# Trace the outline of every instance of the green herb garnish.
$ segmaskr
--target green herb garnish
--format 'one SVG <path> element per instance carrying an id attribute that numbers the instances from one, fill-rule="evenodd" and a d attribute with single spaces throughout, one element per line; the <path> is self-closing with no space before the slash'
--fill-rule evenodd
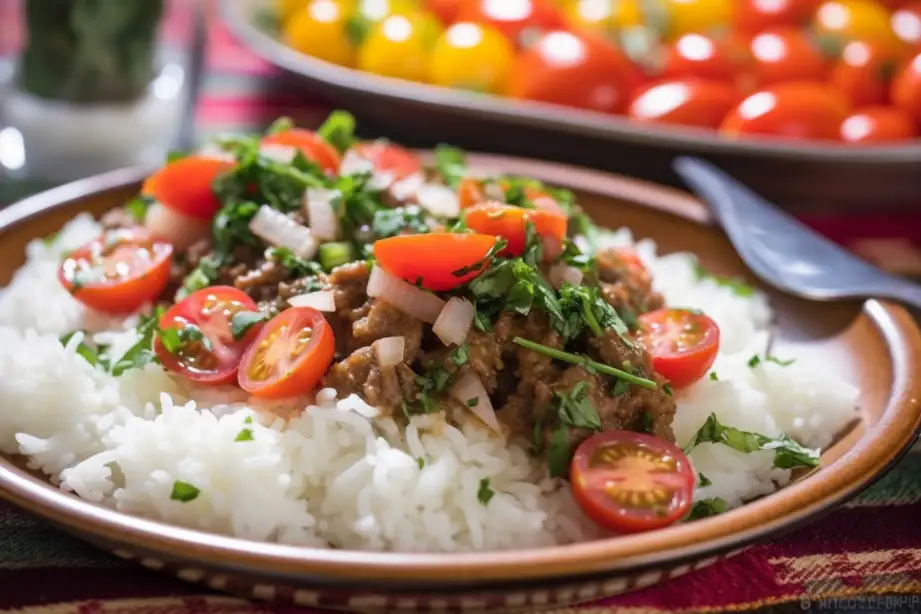
<path id="1" fill-rule="evenodd" d="M 183 503 L 192 501 L 197 498 L 200 493 L 199 489 L 193 485 L 182 481 L 177 480 L 174 483 L 171 495 L 171 500 L 183 502 Z"/>
<path id="2" fill-rule="evenodd" d="M 487 478 L 482 478 L 479 483 L 477 495 L 479 502 L 484 506 L 488 504 L 495 494 L 490 485 L 490 480 Z"/>
<path id="3" fill-rule="evenodd" d="M 581 381 L 574 385 L 569 392 L 564 394 L 556 393 L 555 397 L 558 403 L 558 414 L 562 424 L 578 428 L 584 428 L 597 431 L 602 429 L 601 420 L 596 409 L 588 397 L 590 385 L 588 381 Z"/>
<path id="4" fill-rule="evenodd" d="M 334 110 L 317 130 L 318 135 L 334 147 L 341 153 L 346 151 L 355 144 L 356 140 L 355 132 L 356 122 L 353 115 L 345 111 L 339 110 Z"/>
<path id="5" fill-rule="evenodd" d="M 702 443 L 716 443 L 728 446 L 740 452 L 747 453 L 765 450 L 775 450 L 774 466 L 783 469 L 791 469 L 797 467 L 816 467 L 820 461 L 819 451 L 805 448 L 784 434 L 775 439 L 756 433 L 743 431 L 720 423 L 715 414 L 711 414 L 684 448 L 686 454 Z"/>
<path id="6" fill-rule="evenodd" d="M 703 499 L 695 502 L 687 519 L 692 520 L 703 518 L 716 515 L 723 513 L 728 510 L 728 505 L 726 501 L 718 497 Z"/>
<path id="7" fill-rule="evenodd" d="M 656 382 L 596 361 L 585 355 L 566 352 L 518 337 L 514 337 L 513 342 L 523 347 L 565 362 L 581 366 L 591 373 L 599 373 L 619 378 L 641 387 L 654 390 L 658 388 Z"/>
<path id="8" fill-rule="evenodd" d="M 248 428 L 243 428 L 236 437 L 234 441 L 238 442 L 253 441 L 253 433 L 252 429 Z"/>
<path id="9" fill-rule="evenodd" d="M 243 311 L 239 311 L 234 313 L 231 319 L 231 332 L 234 340 L 239 340 L 243 338 L 252 327 L 267 320 L 267 315 L 261 312 Z"/>
<path id="10" fill-rule="evenodd" d="M 434 156 L 436 172 L 440 175 L 448 186 L 455 189 L 459 183 L 468 173 L 466 162 L 466 155 L 464 151 L 460 149 L 442 144 L 439 144 L 434 151 Z"/>

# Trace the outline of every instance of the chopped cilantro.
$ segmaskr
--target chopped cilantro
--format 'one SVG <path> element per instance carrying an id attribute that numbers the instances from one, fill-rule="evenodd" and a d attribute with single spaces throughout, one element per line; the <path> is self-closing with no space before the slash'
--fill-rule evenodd
<path id="1" fill-rule="evenodd" d="M 564 394 L 556 393 L 555 397 L 558 403 L 558 414 L 562 424 L 578 428 L 585 428 L 598 431 L 602 428 L 601 420 L 596 409 L 588 397 L 590 385 L 588 381 L 579 381 L 569 392 Z"/>
<path id="2" fill-rule="evenodd" d="M 180 160 L 188 156 L 188 152 L 180 151 L 168 151 L 166 159 L 167 164 Z"/>
<path id="3" fill-rule="evenodd" d="M 197 498 L 200 493 L 199 489 L 193 485 L 183 481 L 175 480 L 170 498 L 175 501 L 185 502 L 189 502 Z"/>
<path id="4" fill-rule="evenodd" d="M 461 268 L 452 272 L 453 275 L 457 277 L 462 277 L 472 272 L 481 270 L 503 249 L 507 246 L 508 242 L 503 239 L 498 239 L 487 252 L 482 259 L 470 265 Z"/>
<path id="5" fill-rule="evenodd" d="M 434 151 L 435 169 L 449 187 L 456 188 L 458 184 L 467 174 L 466 156 L 465 152 L 459 149 L 442 144 L 439 144 Z"/>
<path id="6" fill-rule="evenodd" d="M 714 371 L 709 374 L 709 379 L 713 381 L 718 381 L 718 376 L 716 372 Z"/>
<path id="7" fill-rule="evenodd" d="M 244 424 L 252 424 L 253 422 L 253 417 L 251 416 L 247 416 L 244 420 Z"/>
<path id="8" fill-rule="evenodd" d="M 718 497 L 703 499 L 695 502 L 689 515 L 687 520 L 693 520 L 716 515 L 723 513 L 728 510 L 728 505 L 726 501 Z"/>
<path id="9" fill-rule="evenodd" d="M 610 396 L 615 397 L 621 396 L 626 393 L 629 389 L 629 382 L 621 379 L 615 379 L 609 391 Z"/>
<path id="10" fill-rule="evenodd" d="M 253 441 L 253 433 L 252 429 L 248 428 L 243 428 L 236 437 L 234 441 L 238 442 Z"/>
<path id="11" fill-rule="evenodd" d="M 294 122 L 290 117 L 282 116 L 272 122 L 264 133 L 269 136 L 288 131 L 294 128 Z"/>
<path id="12" fill-rule="evenodd" d="M 675 396 L 674 395 L 674 391 L 672 385 L 669 383 L 667 383 L 663 385 L 662 389 L 665 394 L 671 397 Z"/>
<path id="13" fill-rule="evenodd" d="M 698 473 L 698 486 L 703 487 L 710 486 L 713 482 L 702 473 Z"/>
<path id="14" fill-rule="evenodd" d="M 124 208 L 136 221 L 141 222 L 145 220 L 147 211 L 153 200 L 152 198 L 144 196 L 138 196 L 127 202 Z"/>
<path id="15" fill-rule="evenodd" d="M 775 439 L 756 433 L 743 431 L 720 423 L 715 414 L 710 414 L 706 421 L 695 434 L 684 448 L 686 454 L 702 443 L 719 443 L 730 447 L 740 452 L 747 453 L 764 450 L 771 450 L 775 451 L 774 466 L 778 468 L 787 469 L 798 467 L 814 467 L 820 463 L 819 451 L 805 448 L 784 434 Z"/>
<path id="16" fill-rule="evenodd" d="M 288 248 L 280 247 L 273 247 L 266 250 L 266 258 L 282 265 L 293 277 L 300 277 L 315 276 L 322 272 L 322 268 L 317 262 L 304 260 L 298 257 L 293 251 Z"/>
<path id="17" fill-rule="evenodd" d="M 739 279 L 731 278 L 712 274 L 707 271 L 702 266 L 698 264 L 696 268 L 697 279 L 709 279 L 721 286 L 731 289 L 736 296 L 747 297 L 753 296 L 755 292 L 754 288 Z"/>
<path id="18" fill-rule="evenodd" d="M 424 468 L 425 463 L 425 459 L 421 457 L 417 457 L 416 460 L 418 466 L 420 470 Z"/>
<path id="19" fill-rule="evenodd" d="M 452 363 L 456 366 L 461 366 L 467 363 L 469 359 L 469 353 L 467 344 L 465 343 L 453 350 L 450 356 Z"/>
<path id="20" fill-rule="evenodd" d="M 136 330 L 138 336 L 136 341 L 109 370 L 112 375 L 117 377 L 129 369 L 142 368 L 148 364 L 159 362 L 152 348 L 153 338 L 159 329 L 159 319 L 163 312 L 163 308 L 158 308 L 151 316 L 143 317 Z"/>
<path id="21" fill-rule="evenodd" d="M 335 109 L 318 129 L 316 133 L 341 153 L 349 149 L 356 141 L 355 132 L 356 122 L 353 115 L 345 111 Z"/>
<path id="22" fill-rule="evenodd" d="M 657 384 L 653 381 L 596 361 L 584 355 L 561 351 L 520 337 L 514 337 L 513 342 L 521 346 L 562 361 L 581 366 L 590 372 L 595 372 L 616 377 L 645 388 L 654 390 L 658 388 Z"/>
<path id="23" fill-rule="evenodd" d="M 480 480 L 477 496 L 479 501 L 484 506 L 488 504 L 495 494 L 490 485 L 490 481 L 487 477 Z"/>
<path id="24" fill-rule="evenodd" d="M 239 311 L 234 313 L 231 319 L 231 332 L 234 340 L 241 340 L 251 328 L 256 325 L 263 322 L 267 319 L 266 315 L 260 312 L 244 311 Z"/>
<path id="25" fill-rule="evenodd" d="M 84 341 L 82 339 L 76 348 L 75 353 L 83 358 L 92 366 L 96 366 L 101 363 L 105 367 L 105 362 L 99 351 L 89 345 Z M 66 347 L 73 337 L 80 331 L 75 331 L 64 335 L 60 339 L 60 343 Z"/>
<path id="26" fill-rule="evenodd" d="M 750 368 L 754 368 L 760 364 L 761 362 L 761 358 L 757 355 L 753 355 L 749 360 L 747 364 Z"/>
<path id="27" fill-rule="evenodd" d="M 567 426 L 563 425 L 551 434 L 551 438 L 547 450 L 547 460 L 549 472 L 552 477 L 560 477 L 565 475 L 570 461 L 570 449 L 569 430 Z"/>
<path id="28" fill-rule="evenodd" d="M 396 236 L 402 232 L 408 230 L 415 234 L 422 234 L 430 232 L 430 227 L 426 224 L 423 210 L 417 206 L 391 208 L 375 211 L 371 225 L 376 240 Z"/>
<path id="29" fill-rule="evenodd" d="M 479 403 L 479 399 L 478 397 L 475 397 L 468 399 L 466 403 L 468 407 L 476 407 Z"/>
<path id="30" fill-rule="evenodd" d="M 774 363 L 784 367 L 788 366 L 794 363 L 797 359 L 781 359 L 771 355 L 767 355 L 766 360 Z"/>
<path id="31" fill-rule="evenodd" d="M 642 420 L 642 424 L 644 432 L 648 434 L 653 434 L 654 430 L 653 417 L 651 412 L 647 410 L 643 412 L 641 416 Z"/>

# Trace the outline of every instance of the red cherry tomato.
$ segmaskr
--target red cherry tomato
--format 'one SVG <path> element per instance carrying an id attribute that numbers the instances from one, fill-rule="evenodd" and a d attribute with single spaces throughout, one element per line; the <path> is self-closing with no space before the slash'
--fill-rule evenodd
<path id="1" fill-rule="evenodd" d="M 820 0 L 737 0 L 735 19 L 736 24 L 739 29 L 753 34 L 769 28 L 780 26 L 802 26 L 810 20 L 820 4 Z"/>
<path id="2" fill-rule="evenodd" d="M 751 135 L 771 136 L 776 138 L 840 140 L 840 126 L 849 114 L 850 105 L 843 95 L 825 84 L 806 82 L 789 82 L 772 85 L 748 97 L 727 115 L 720 128 L 721 132 L 732 137 Z"/>
<path id="3" fill-rule="evenodd" d="M 614 47 L 595 37 L 562 31 L 554 31 L 544 35 L 530 48 L 520 54 L 514 62 L 509 75 L 507 94 L 512 98 L 538 101 L 610 113 L 617 113 L 623 110 L 636 81 L 633 68 L 626 57 Z"/>
<path id="4" fill-rule="evenodd" d="M 640 93 L 632 102 L 628 110 L 628 115 L 634 120 L 640 122 L 650 122 L 696 126 L 714 129 L 719 127 L 726 115 L 740 102 L 741 96 L 736 87 L 724 82 L 689 79 L 669 81 L 651 86 Z"/>
<path id="5" fill-rule="evenodd" d="M 898 74 L 893 81 L 891 94 L 892 102 L 913 117 L 916 123 L 921 124 L 921 54 L 917 54 Z"/>
<path id="6" fill-rule="evenodd" d="M 156 300 L 165 289 L 169 281 L 173 250 L 172 244 L 154 239 L 144 228 L 136 228 L 109 230 L 95 240 L 71 253 L 63 262 L 58 273 L 59 281 L 77 300 L 94 309 L 108 313 L 119 314 L 132 313 L 147 303 Z"/>
<path id="7" fill-rule="evenodd" d="M 918 134 L 914 120 L 904 111 L 896 107 L 888 106 L 874 106 L 859 109 L 844 121 L 841 128 L 842 140 L 848 143 L 864 145 L 878 143 L 888 143 L 916 138 Z"/>
<path id="8" fill-rule="evenodd" d="M 526 47 L 543 32 L 563 28 L 565 24 L 563 16 L 551 0 L 470 0 L 462 3 L 455 21 L 490 24 L 500 31 L 514 44 L 521 47 Z"/>
<path id="9" fill-rule="evenodd" d="M 688 310 L 663 308 L 639 315 L 640 339 L 651 355 L 653 368 L 670 381 L 675 388 L 683 388 L 695 382 L 704 376 L 714 362 L 718 352 L 720 339 L 720 331 L 718 325 L 710 318 L 704 314 Z"/>
<path id="10" fill-rule="evenodd" d="M 202 384 L 214 385 L 231 383 L 236 380 L 238 366 L 244 353 L 255 338 L 262 326 L 257 306 L 245 292 L 231 286 L 214 286 L 197 291 L 173 306 L 160 317 L 159 330 L 154 339 L 154 350 L 166 369 L 182 374 L 186 379 Z M 240 313 L 250 315 L 249 326 L 242 326 Z"/>
<path id="11" fill-rule="evenodd" d="M 649 435 L 619 430 L 612 430 L 596 434 L 583 441 L 576 450 L 571 465 L 571 485 L 574 498 L 587 516 L 602 527 L 620 533 L 634 533 L 664 528 L 682 519 L 688 512 L 692 504 L 696 477 L 690 461 L 680 449 L 665 441 Z"/>
<path id="12" fill-rule="evenodd" d="M 339 169 L 340 156 L 335 148 L 314 132 L 302 129 L 292 128 L 263 138 L 261 142 L 264 145 L 277 145 L 298 148 L 306 158 L 314 162 L 329 174 L 335 172 Z"/>
<path id="13" fill-rule="evenodd" d="M 792 27 L 778 27 L 761 32 L 752 39 L 750 45 L 753 72 L 760 86 L 787 81 L 824 81 L 830 66 L 830 61 L 804 30 Z"/>
<path id="14" fill-rule="evenodd" d="M 358 155 L 370 161 L 378 171 L 393 174 L 394 180 L 398 181 L 422 170 L 422 164 L 414 154 L 402 147 L 382 140 L 371 142 L 365 142 L 357 144 L 353 148 Z"/>
<path id="15" fill-rule="evenodd" d="M 890 18 L 890 26 L 897 39 L 905 43 L 908 49 L 915 53 L 921 51 L 921 1 L 915 1 L 908 3 L 904 3 L 904 6 L 893 12 Z"/>
<path id="16" fill-rule="evenodd" d="M 701 34 L 691 33 L 682 36 L 666 50 L 661 73 L 662 80 L 671 80 L 687 78 L 698 78 L 710 81 L 734 82 L 742 61 L 741 52 L 733 44 L 734 40 L 721 40 Z"/>
<path id="17" fill-rule="evenodd" d="M 509 244 L 499 254 L 517 256 L 522 254 L 526 246 L 527 221 L 531 221 L 537 234 L 560 242 L 566 237 L 568 221 L 564 214 L 540 209 L 528 209 L 492 202 L 469 207 L 465 212 L 466 225 L 476 232 L 506 239 Z"/>
<path id="18" fill-rule="evenodd" d="M 482 262 L 496 243 L 495 237 L 474 233 L 463 234 L 440 232 L 423 234 L 403 235 L 380 240 L 374 243 L 374 255 L 380 266 L 387 272 L 413 284 L 418 283 L 424 288 L 435 291 L 446 291 L 456 288 L 477 276 L 484 270 L 488 262 L 482 267 L 462 275 L 455 275 L 454 273 Z"/>
<path id="19" fill-rule="evenodd" d="M 848 97 L 855 106 L 884 104 L 888 102 L 892 79 L 897 73 L 904 59 L 903 48 L 890 43 L 874 41 L 851 41 L 844 48 L 841 56 L 832 70 L 829 81 L 832 85 Z"/>
<path id="20" fill-rule="evenodd" d="M 261 330 L 242 358 L 238 375 L 238 381 L 241 388 L 258 398 L 275 400 L 296 397 L 312 392 L 317 386 L 333 361 L 335 349 L 335 339 L 331 326 L 320 312 L 310 307 L 293 307 L 284 311 L 267 323 Z"/>
<path id="21" fill-rule="evenodd" d="M 233 163 L 205 156 L 191 155 L 169 163 L 148 177 L 143 183 L 141 193 L 156 200 L 175 212 L 198 219 L 210 220 L 222 206 L 213 192 L 212 185 L 216 177 L 232 168 Z"/>

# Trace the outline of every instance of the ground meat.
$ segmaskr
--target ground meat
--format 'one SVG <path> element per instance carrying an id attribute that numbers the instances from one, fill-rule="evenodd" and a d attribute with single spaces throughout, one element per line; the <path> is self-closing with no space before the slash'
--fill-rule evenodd
<path id="1" fill-rule="evenodd" d="M 652 288 L 652 277 L 644 267 L 635 265 L 631 266 L 614 248 L 597 251 L 596 258 L 601 291 L 606 301 L 622 313 L 626 311 L 637 314 L 664 307 L 664 297 Z"/>
<path id="2" fill-rule="evenodd" d="M 401 413 L 404 402 L 410 403 L 415 399 L 417 391 L 414 372 L 403 362 L 395 367 L 379 367 L 373 347 L 364 347 L 357 350 L 345 359 L 333 365 L 324 378 L 322 386 L 335 388 L 341 399 L 350 394 L 357 394 L 370 404 L 391 415 Z"/>
<path id="3" fill-rule="evenodd" d="M 503 370 L 505 365 L 502 356 L 502 348 L 496 336 L 473 328 L 469 332 L 466 340 L 468 355 L 468 360 L 465 367 L 473 371 L 480 379 L 489 394 L 496 392 L 498 385 L 498 376 Z"/>
<path id="4" fill-rule="evenodd" d="M 289 272 L 283 265 L 274 260 L 264 260 L 256 267 L 245 271 L 234 279 L 234 286 L 248 294 L 257 301 L 268 301 L 277 297 L 279 284 L 289 278 Z"/>
<path id="5" fill-rule="evenodd" d="M 334 268 L 327 279 L 327 288 L 334 292 L 337 315 L 346 322 L 353 322 L 365 316 L 369 308 L 367 293 L 367 286 L 370 275 L 370 268 L 365 262 L 357 261 Z"/>
<path id="6" fill-rule="evenodd" d="M 399 310 L 388 303 L 375 299 L 369 299 L 370 307 L 366 315 L 353 323 L 352 328 L 352 348 L 358 348 L 371 345 L 376 340 L 387 337 L 400 336 L 404 337 L 405 344 L 404 353 L 404 362 L 411 364 L 415 359 L 420 349 L 423 331 L 423 322 Z"/>

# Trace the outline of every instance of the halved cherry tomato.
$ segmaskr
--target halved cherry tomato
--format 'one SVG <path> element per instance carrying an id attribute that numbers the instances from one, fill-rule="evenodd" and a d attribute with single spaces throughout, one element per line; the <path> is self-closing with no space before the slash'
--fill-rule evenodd
<path id="1" fill-rule="evenodd" d="M 377 241 L 374 245 L 374 256 L 384 270 L 408 282 L 433 291 L 446 291 L 458 287 L 482 273 L 489 263 L 484 262 L 482 267 L 462 275 L 454 275 L 459 271 L 482 262 L 497 241 L 494 237 L 483 234 L 438 232 L 424 234 L 402 235 Z"/>
<path id="2" fill-rule="evenodd" d="M 377 171 L 392 174 L 396 182 L 422 170 L 421 162 L 413 153 L 402 147 L 384 140 L 358 143 L 353 148 L 355 153 L 371 162 Z"/>
<path id="3" fill-rule="evenodd" d="M 658 83 L 642 91 L 631 103 L 627 113 L 634 121 L 696 126 L 715 129 L 719 127 L 724 118 L 740 101 L 742 97 L 736 87 L 726 82 L 708 81 L 691 78 Z"/>
<path id="4" fill-rule="evenodd" d="M 912 116 L 915 122 L 921 125 L 921 54 L 918 54 L 901 70 L 892 83 L 892 102 Z"/>
<path id="5" fill-rule="evenodd" d="M 819 4 L 819 0 L 737 0 L 735 23 L 739 29 L 754 34 L 769 28 L 780 26 L 802 26 L 810 20 Z"/>
<path id="6" fill-rule="evenodd" d="M 77 300 L 94 309 L 108 313 L 119 314 L 134 312 L 146 303 L 157 299 L 168 284 L 173 251 L 172 244 L 154 239 L 144 228 L 136 228 L 110 230 L 88 244 L 72 252 L 61 265 L 58 276 L 62 284 Z"/>
<path id="7" fill-rule="evenodd" d="M 889 106 L 872 106 L 859 109 L 844 122 L 841 128 L 842 138 L 845 142 L 864 145 L 876 143 L 887 143 L 912 139 L 919 135 L 913 118 L 900 108 Z"/>
<path id="8" fill-rule="evenodd" d="M 175 212 L 199 219 L 208 220 L 212 219 L 222 205 L 213 192 L 212 185 L 216 177 L 232 168 L 233 164 L 227 161 L 206 156 L 190 155 L 168 163 L 148 177 L 142 185 L 141 193 L 154 199 Z"/>
<path id="9" fill-rule="evenodd" d="M 538 101 L 616 114 L 625 108 L 630 94 L 637 81 L 633 67 L 625 56 L 617 48 L 597 37 L 562 31 L 553 31 L 544 35 L 531 47 L 520 54 L 512 64 L 507 86 L 507 94 L 513 98 Z"/>
<path id="10" fill-rule="evenodd" d="M 522 254 L 526 246 L 527 221 L 531 221 L 537 234 L 561 242 L 566 236 L 568 221 L 564 214 L 541 209 L 529 209 L 493 202 L 489 202 L 469 208 L 464 212 L 467 226 L 476 232 L 506 239 L 508 244 L 499 254 L 517 256 Z"/>
<path id="11" fill-rule="evenodd" d="M 238 323 L 238 335 L 234 335 L 234 320 L 240 312 L 247 312 L 255 317 L 259 315 L 258 307 L 246 293 L 232 286 L 214 286 L 197 291 L 171 307 L 159 320 L 159 331 L 154 339 L 154 350 L 165 368 L 181 374 L 190 381 L 211 385 L 226 384 L 236 381 L 237 369 L 244 352 L 254 340 L 263 324 L 257 319 L 250 320 L 255 324 L 245 327 Z"/>
<path id="12" fill-rule="evenodd" d="M 727 115 L 720 127 L 721 133 L 734 137 L 750 135 L 769 135 L 776 138 L 840 140 L 840 126 L 850 113 L 850 104 L 841 93 L 827 85 L 811 82 L 789 82 L 776 84 L 753 94 Z"/>
<path id="13" fill-rule="evenodd" d="M 600 526 L 619 533 L 634 533 L 663 528 L 681 520 L 691 508 L 696 477 L 690 461 L 678 447 L 654 436 L 626 431 L 610 430 L 591 436 L 579 445 L 572 459 L 570 475 L 573 495 L 583 512 Z"/>
<path id="14" fill-rule="evenodd" d="M 881 42 L 867 42 L 857 40 L 847 43 L 840 58 L 832 70 L 829 81 L 836 88 L 846 95 L 855 106 L 884 104 L 888 102 L 892 80 L 899 70 L 904 59 L 903 47 Z"/>
<path id="15" fill-rule="evenodd" d="M 544 32 L 564 27 L 563 16 L 556 6 L 548 0 L 469 0 L 463 3 L 457 17 L 457 21 L 489 24 L 499 30 L 517 47 L 527 47 L 532 40 Z"/>
<path id="16" fill-rule="evenodd" d="M 339 167 L 340 157 L 336 149 L 313 131 L 296 128 L 292 128 L 263 138 L 261 143 L 265 145 L 278 145 L 298 148 L 306 158 L 316 163 L 325 171 L 329 173 L 337 171 Z"/>
<path id="17" fill-rule="evenodd" d="M 478 180 L 472 177 L 465 177 L 458 183 L 457 191 L 460 207 L 465 209 L 484 202 L 486 198 L 483 188 L 482 183 Z"/>
<path id="18" fill-rule="evenodd" d="M 713 81 L 735 82 L 740 62 L 740 51 L 734 48 L 732 40 L 721 40 L 702 34 L 692 33 L 682 36 L 667 48 L 662 66 L 661 79 L 666 80 L 689 78 L 693 77 Z"/>
<path id="19" fill-rule="evenodd" d="M 761 32 L 752 39 L 750 45 L 753 72 L 760 86 L 787 81 L 823 81 L 830 67 L 832 61 L 803 29 L 787 26 L 774 28 Z"/>
<path id="20" fill-rule="evenodd" d="M 295 397 L 309 393 L 315 389 L 333 361 L 335 349 L 334 334 L 330 325 L 321 313 L 310 307 L 293 307 L 284 311 L 266 324 L 241 359 L 238 377 L 239 386 L 255 397 L 274 400 Z"/>
<path id="21" fill-rule="evenodd" d="M 720 333 L 718 325 L 710 318 L 704 314 L 689 310 L 664 308 L 645 313 L 639 316 L 639 338 L 651 355 L 653 368 L 667 379 L 676 388 L 686 387 L 703 377 L 715 361 L 719 349 Z"/>

